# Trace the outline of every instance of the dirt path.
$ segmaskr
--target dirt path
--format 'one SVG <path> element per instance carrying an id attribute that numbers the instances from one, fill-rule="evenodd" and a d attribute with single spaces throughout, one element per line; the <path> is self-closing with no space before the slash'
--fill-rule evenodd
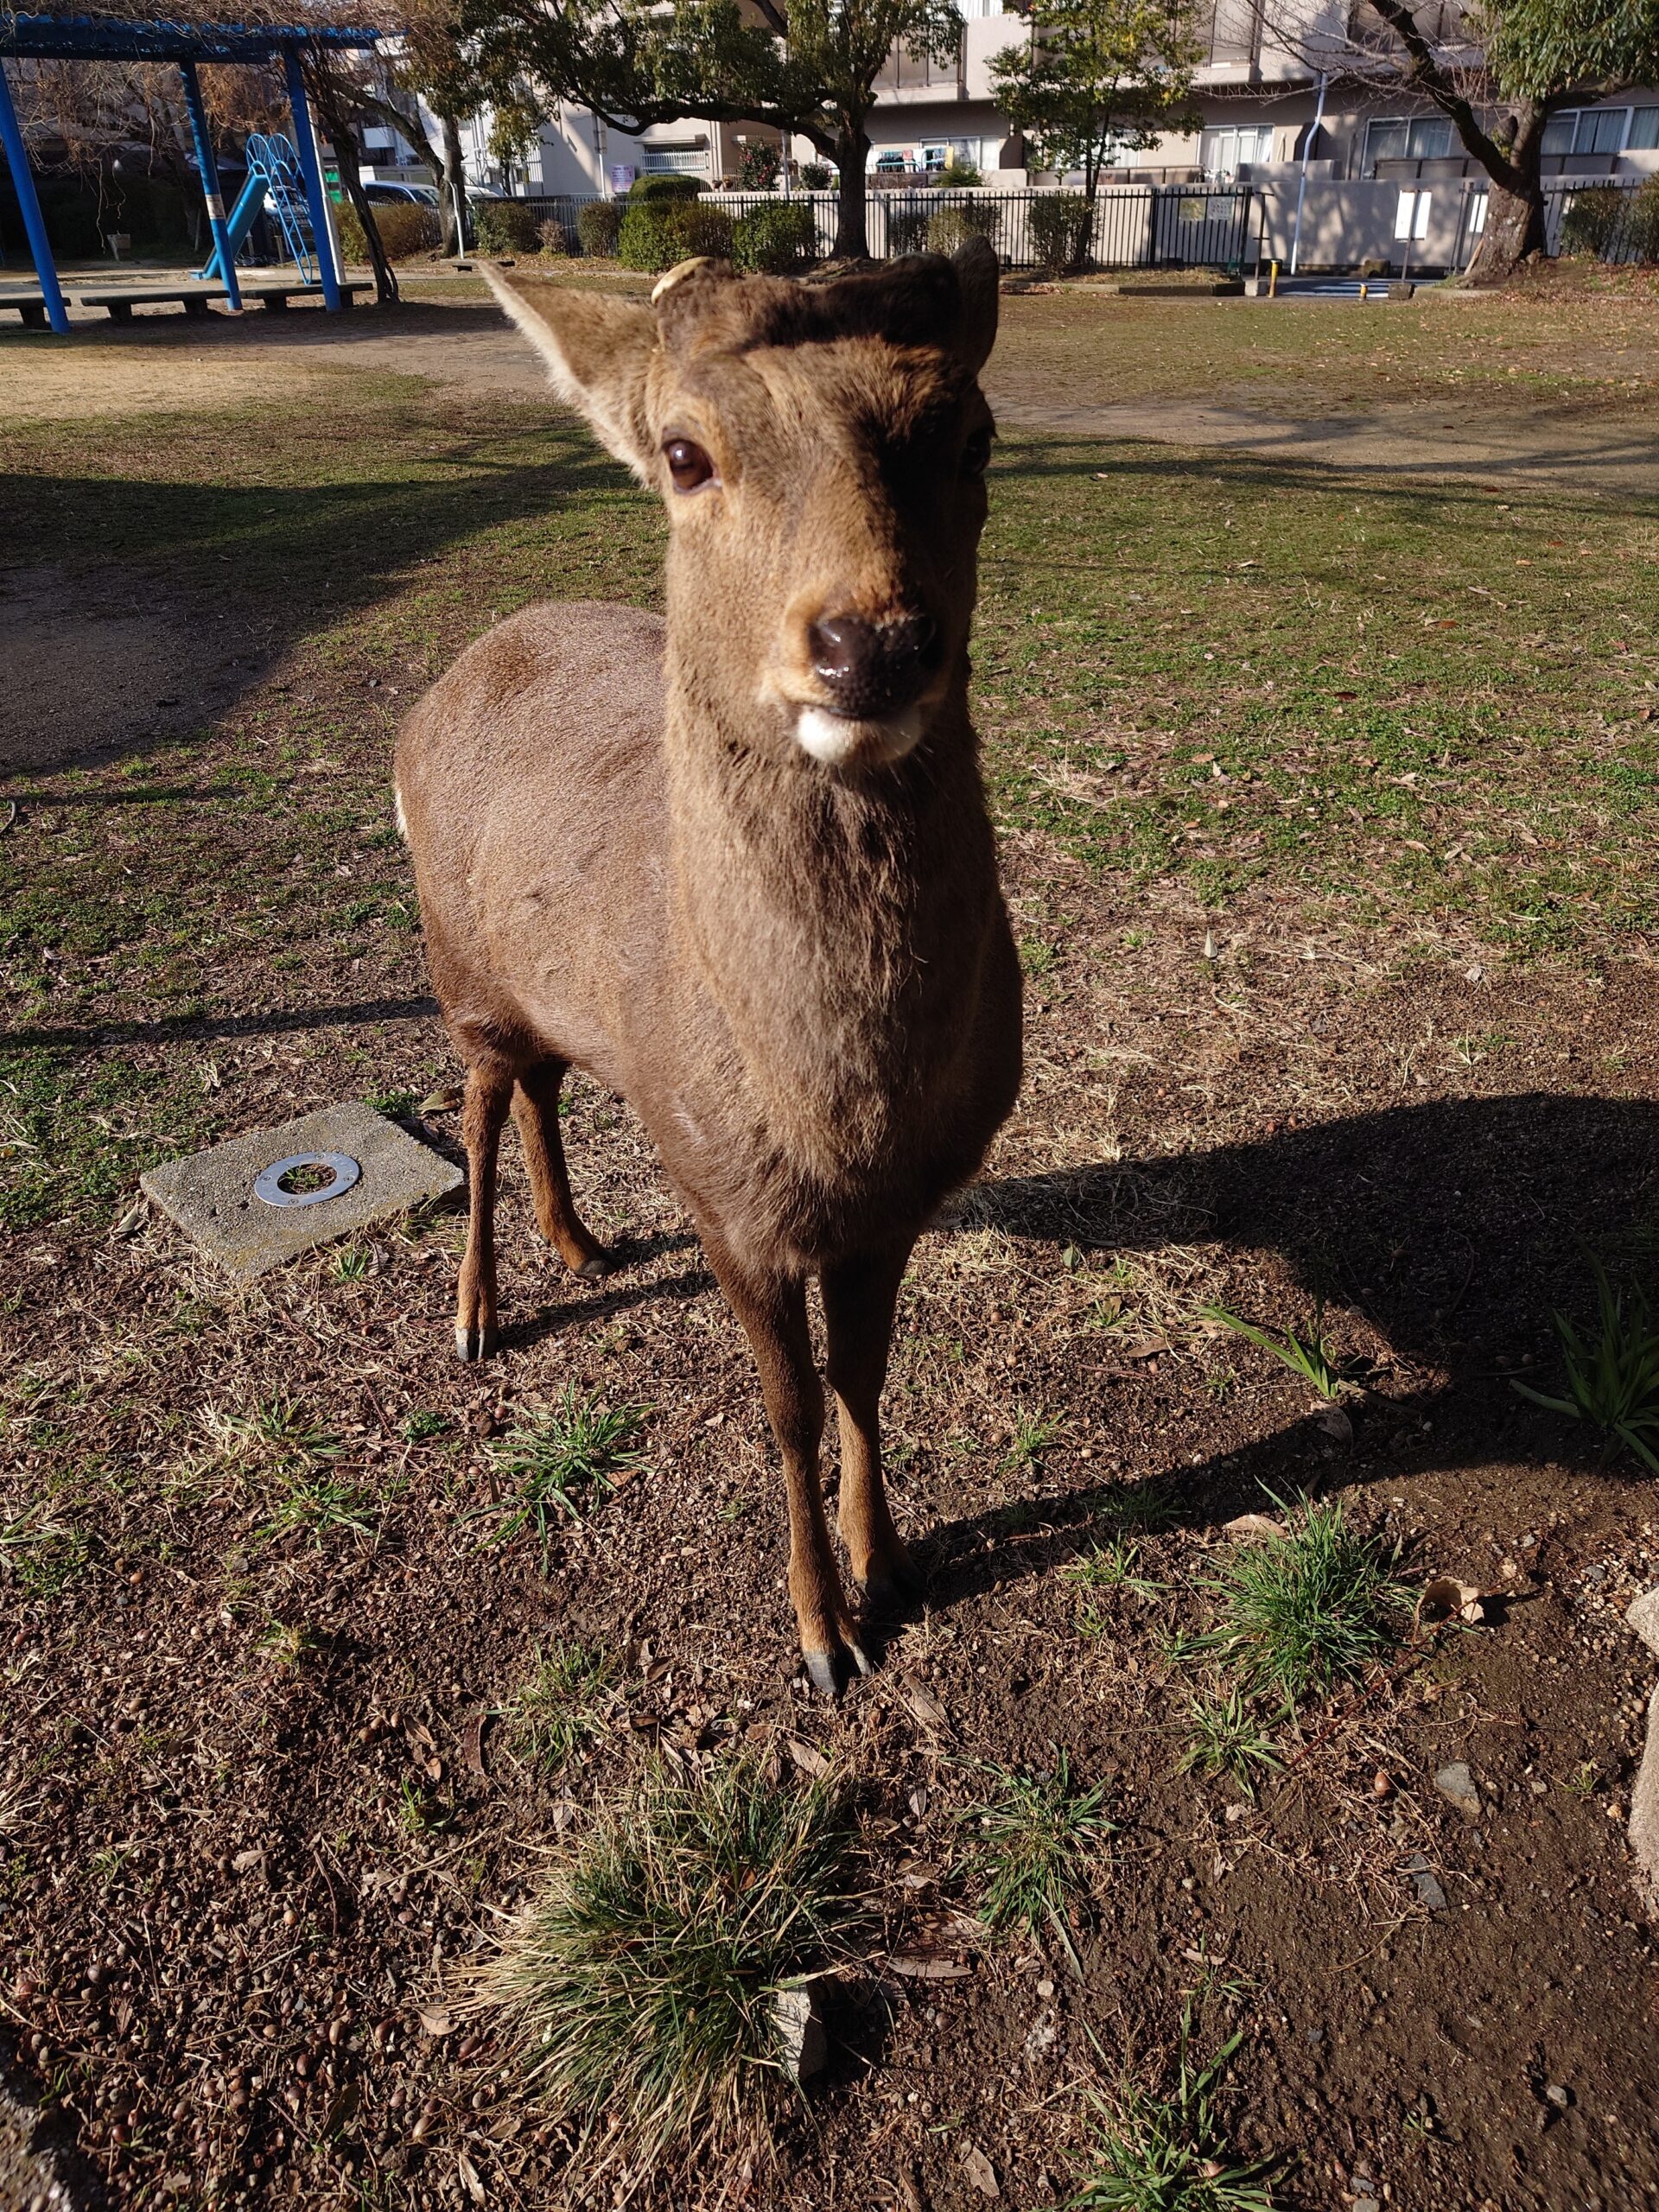
<path id="1" fill-rule="evenodd" d="M 524 343 L 484 300 L 414 298 L 390 323 L 369 310 L 337 321 L 305 308 L 276 321 L 253 315 L 229 327 L 220 317 L 206 327 L 161 312 L 123 330 L 90 325 L 67 344 L 19 338 L 0 346 L 8 411 L 16 417 L 65 420 L 99 415 L 177 411 L 267 398 L 286 385 L 298 404 L 321 404 L 338 375 L 408 374 L 521 403 L 548 398 L 548 385 Z M 1510 484 L 1572 485 L 1635 499 L 1659 495 L 1659 431 L 1647 410 L 1612 412 L 1573 405 L 1496 408 L 1467 399 L 1360 410 L 1340 404 L 1310 412 L 1243 404 L 1220 391 L 1210 397 L 1138 397 L 1108 404 L 1068 404 L 1053 397 L 1055 378 L 1040 379 L 1013 353 L 992 365 L 988 390 L 1001 425 L 1108 440 L 1138 439 L 1192 448 L 1227 450 L 1292 465 L 1432 480 L 1464 474 Z"/>
<path id="2" fill-rule="evenodd" d="M 1427 417 L 1418 409 L 1391 409 L 1311 418 L 1265 413 L 1246 406 L 1145 399 L 1117 405 L 1068 407 L 1007 392 L 993 370 L 988 387 L 1001 426 L 1044 429 L 1102 440 L 1138 439 L 1191 448 L 1218 448 L 1304 467 L 1432 480 L 1448 476 L 1475 476 L 1485 481 L 1539 486 L 1567 484 L 1637 499 L 1659 495 L 1659 434 L 1649 415 L 1629 418 L 1563 411 L 1503 415 L 1483 409 Z"/>

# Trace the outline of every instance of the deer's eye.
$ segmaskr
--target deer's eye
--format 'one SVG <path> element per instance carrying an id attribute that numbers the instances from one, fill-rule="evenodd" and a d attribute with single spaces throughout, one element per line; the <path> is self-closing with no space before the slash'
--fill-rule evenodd
<path id="1" fill-rule="evenodd" d="M 961 466 L 963 474 L 969 477 L 982 476 L 988 467 L 991 451 L 992 434 L 989 429 L 979 429 L 969 437 L 963 449 Z"/>
<path id="2" fill-rule="evenodd" d="M 681 492 L 691 492 L 711 480 L 715 474 L 714 463 L 705 450 L 691 440 L 674 439 L 666 442 L 663 449 L 671 477 L 676 489 Z"/>

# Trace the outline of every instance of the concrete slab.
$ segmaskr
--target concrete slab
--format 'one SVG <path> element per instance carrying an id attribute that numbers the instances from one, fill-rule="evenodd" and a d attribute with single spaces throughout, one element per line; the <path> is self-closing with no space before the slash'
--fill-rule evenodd
<path id="1" fill-rule="evenodd" d="M 141 1188 L 200 1249 L 240 1281 L 248 1281 L 298 1254 L 453 1192 L 465 1180 L 464 1172 L 359 1100 L 328 1107 L 271 1130 L 251 1133 L 208 1151 L 152 1169 L 141 1177 Z M 348 1186 L 306 1204 L 269 1205 L 255 1194 L 255 1181 L 264 1171 L 288 1157 L 340 1154 L 359 1165 L 360 1175 Z"/>

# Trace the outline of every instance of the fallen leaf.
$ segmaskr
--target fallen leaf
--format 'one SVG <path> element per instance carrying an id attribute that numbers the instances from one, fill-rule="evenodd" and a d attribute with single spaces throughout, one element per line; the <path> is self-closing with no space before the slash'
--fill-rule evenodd
<path id="1" fill-rule="evenodd" d="M 1351 1420 L 1344 1408 L 1334 1403 L 1323 1403 L 1315 1409 L 1313 1418 L 1316 1427 L 1344 1446 L 1351 1446 L 1354 1435 Z"/>
<path id="2" fill-rule="evenodd" d="M 421 1114 L 452 1112 L 462 1104 L 463 1094 L 458 1088 L 446 1088 L 430 1092 L 421 1102 L 416 1110 Z"/>
<path id="3" fill-rule="evenodd" d="M 1236 1516 L 1223 1526 L 1221 1533 L 1232 1541 L 1248 1544 L 1262 1543 L 1285 1539 L 1289 1532 L 1282 1522 L 1262 1513 L 1249 1512 Z"/>
<path id="4" fill-rule="evenodd" d="M 421 2011 L 419 2017 L 423 2029 L 430 2037 L 441 2038 L 451 2033 L 454 2024 L 448 2011 L 442 2008 L 433 2008 Z"/>
<path id="5" fill-rule="evenodd" d="M 476 2169 L 465 2152 L 458 2152 L 458 2171 L 460 2178 L 474 2203 L 483 2205 L 487 2202 L 483 2183 Z"/>
<path id="6" fill-rule="evenodd" d="M 942 1981 L 964 1978 L 972 1973 L 971 1964 L 963 1961 L 913 1955 L 889 1957 L 887 1962 L 890 1970 L 902 1978 L 928 1981 Z"/>
<path id="7" fill-rule="evenodd" d="M 1432 1621 L 1455 1617 L 1470 1624 L 1482 1624 L 1486 1618 L 1485 1599 L 1479 1588 L 1447 1575 L 1432 1579 L 1425 1586 L 1417 1608 L 1417 1619 Z"/>
<path id="8" fill-rule="evenodd" d="M 463 1762 L 469 1772 L 480 1782 L 487 1779 L 481 1749 L 482 1732 L 486 1714 L 485 1708 L 479 1708 L 467 1719 L 460 1740 Z"/>
<path id="9" fill-rule="evenodd" d="M 933 1694 L 909 1676 L 896 1673 L 890 1678 L 900 1698 L 918 1724 L 928 1730 L 950 1733 L 950 1726 L 945 1708 Z"/>
<path id="10" fill-rule="evenodd" d="M 792 1736 L 785 1736 L 783 1740 L 791 1758 L 800 1771 L 813 1778 L 826 1777 L 831 1771 L 830 1760 L 816 1748 Z"/>
<path id="11" fill-rule="evenodd" d="M 963 2143 L 960 2151 L 961 2163 L 970 2183 L 983 2196 L 993 2199 L 999 2196 L 1000 2190 L 995 2170 L 987 2156 L 975 2144 Z"/>

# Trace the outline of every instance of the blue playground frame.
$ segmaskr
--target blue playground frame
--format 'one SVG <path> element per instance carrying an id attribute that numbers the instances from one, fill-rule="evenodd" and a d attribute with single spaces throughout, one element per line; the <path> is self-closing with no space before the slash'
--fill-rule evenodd
<path id="1" fill-rule="evenodd" d="M 124 60 L 175 63 L 180 68 L 213 245 L 213 258 L 232 312 L 242 306 L 232 242 L 197 74 L 199 63 L 261 64 L 280 60 L 293 120 L 293 143 L 303 181 L 324 306 L 337 313 L 344 303 L 334 257 L 321 164 L 303 85 L 300 54 L 308 45 L 344 51 L 370 51 L 381 35 L 375 29 L 337 26 L 248 26 L 0 12 L 0 144 L 12 175 L 48 321 L 54 331 L 67 335 L 70 323 L 4 68 L 4 59 Z"/>

